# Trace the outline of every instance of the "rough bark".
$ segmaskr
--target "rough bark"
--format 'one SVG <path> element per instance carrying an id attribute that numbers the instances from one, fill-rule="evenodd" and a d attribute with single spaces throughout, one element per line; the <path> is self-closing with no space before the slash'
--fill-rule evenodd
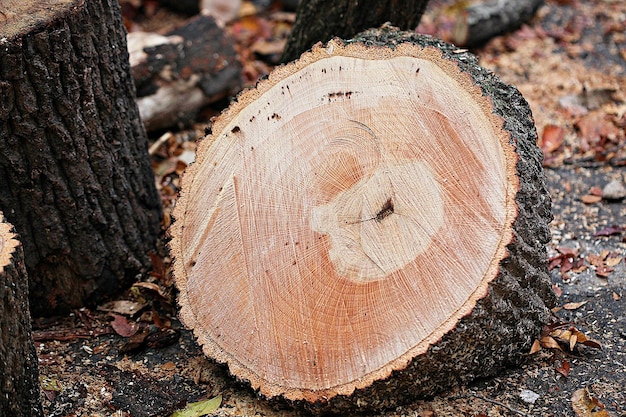
<path id="1" fill-rule="evenodd" d="M 24 263 L 23 250 L 11 225 L 5 222 L 4 215 L 0 211 L 0 416 L 23 417 L 34 417 L 43 416 L 40 397 L 37 356 L 31 334 L 31 326 L 28 297 L 28 278 Z"/>
<path id="2" fill-rule="evenodd" d="M 276 70 L 254 90 L 245 92 L 215 121 L 211 140 L 200 143 L 196 162 L 185 174 L 172 232 L 175 276 L 180 290 L 181 318 L 194 330 L 207 355 L 229 365 L 230 370 L 269 398 L 284 399 L 319 413 L 389 408 L 478 378 L 493 375 L 509 365 L 521 363 L 549 317 L 554 298 L 550 288 L 545 244 L 549 241 L 550 205 L 530 108 L 519 92 L 479 66 L 474 56 L 435 39 L 386 27 L 361 34 L 349 41 L 335 40 Z M 413 340 L 396 357 L 376 363 L 410 338 L 410 328 L 424 328 L 442 307 L 449 311 L 448 319 Z M 474 216 L 486 207 L 500 212 L 495 240 L 488 225 Z M 488 241 L 497 241 L 487 265 L 478 269 L 472 264 Z M 477 158 L 479 148 L 499 148 L 503 156 L 493 160 Z M 470 280 L 472 289 L 458 306 L 453 300 Z M 444 190 L 443 207 L 436 207 L 437 190 Z M 387 81 L 376 77 L 388 67 L 393 68 Z M 345 257 L 357 248 L 368 256 Z M 481 170 L 504 164 L 494 172 L 482 174 Z M 507 198 L 491 195 L 501 187 Z M 474 205 L 482 200 L 490 202 L 482 208 Z M 488 183 L 500 175 L 505 182 Z M 405 158 L 413 161 L 403 170 Z M 412 211 L 411 199 L 419 210 Z"/>
<path id="3" fill-rule="evenodd" d="M 34 315 L 46 315 L 95 302 L 129 284 L 138 274 L 150 268 L 148 252 L 152 249 L 160 232 L 161 208 L 147 151 L 147 138 L 139 117 L 129 65 L 125 33 L 117 1 L 112 0 L 47 2 L 43 7 L 36 2 L 21 2 L 1 25 L 0 77 L 0 207 L 21 236 L 31 287 L 31 308 Z"/>
<path id="4" fill-rule="evenodd" d="M 329 0 L 300 1 L 297 11 L 297 18 L 282 56 L 282 62 L 287 62 L 298 58 L 301 53 L 309 49 L 317 42 L 325 42 L 334 37 L 348 39 L 369 28 L 379 27 L 387 22 L 403 30 L 414 30 L 418 25 L 422 15 L 428 3 L 428 0 L 414 0 L 400 1 L 394 0 L 378 1 L 374 0 L 366 1 L 343 0 L 337 1 Z"/>
<path id="5" fill-rule="evenodd" d="M 474 47 L 484 43 L 494 37 L 514 30 L 518 28 L 533 17 L 538 8 L 543 4 L 543 0 L 495 0 L 471 5 L 467 9 L 460 13 L 457 19 L 453 34 L 455 43 L 463 46 Z"/>
<path id="6" fill-rule="evenodd" d="M 147 130 L 163 129 L 175 125 L 186 125 L 193 121 L 200 110 L 208 104 L 228 96 L 241 85 L 241 66 L 234 48 L 234 42 L 215 21 L 212 17 L 200 15 L 186 21 L 179 27 L 163 35 L 155 33 L 137 32 L 130 33 L 128 37 L 130 56 L 131 72 L 137 88 L 137 102 L 142 120 Z"/>

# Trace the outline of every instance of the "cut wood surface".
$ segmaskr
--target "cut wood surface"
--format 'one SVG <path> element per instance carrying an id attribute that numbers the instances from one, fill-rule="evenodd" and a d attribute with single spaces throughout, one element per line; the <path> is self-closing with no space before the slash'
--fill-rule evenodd
<path id="1" fill-rule="evenodd" d="M 38 365 L 36 351 L 31 335 L 31 317 L 29 312 L 28 291 L 28 278 L 24 263 L 24 259 L 22 247 L 12 225 L 6 222 L 0 211 L 0 416 L 23 417 L 36 417 L 43 416 L 40 397 Z"/>
<path id="2" fill-rule="evenodd" d="M 366 33 L 350 41 L 334 40 L 303 55 L 299 61 L 278 68 L 254 89 L 243 93 L 214 123 L 211 135 L 200 144 L 196 161 L 185 173 L 172 232 L 175 277 L 180 290 L 181 318 L 195 332 L 207 355 L 227 364 L 234 375 L 247 380 L 265 396 L 329 404 L 339 410 L 345 402 L 364 407 L 385 407 L 404 396 L 426 395 L 477 376 L 492 374 L 508 363 L 517 362 L 549 316 L 544 301 L 550 303 L 544 245 L 548 239 L 549 206 L 530 111 L 518 92 L 476 65 L 475 57 L 434 39 L 386 29 Z"/>
<path id="3" fill-rule="evenodd" d="M 93 303 L 127 286 L 151 266 L 148 252 L 153 249 L 160 231 L 161 209 L 147 150 L 147 136 L 139 118 L 128 60 L 126 37 L 117 0 L 76 0 L 72 2 L 22 2 L 17 9 L 8 9 L 0 28 L 0 207 L 20 235 L 30 282 L 31 307 L 34 315 L 48 315 Z"/>

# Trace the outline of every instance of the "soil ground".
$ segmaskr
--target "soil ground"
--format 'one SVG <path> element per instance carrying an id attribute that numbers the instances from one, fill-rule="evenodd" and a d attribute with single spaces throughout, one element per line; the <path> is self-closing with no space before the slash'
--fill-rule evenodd
<path id="1" fill-rule="evenodd" d="M 378 415 L 391 416 L 592 416 L 591 411 L 574 411 L 572 397 L 576 391 L 585 387 L 596 400 L 594 411 L 626 417 L 626 245 L 625 223 L 626 205 L 622 199 L 609 200 L 602 188 L 614 179 L 623 185 L 626 165 L 626 61 L 626 9 L 621 0 L 611 1 L 548 1 L 539 11 L 534 20 L 513 33 L 496 38 L 477 51 L 483 65 L 491 69 L 506 82 L 517 86 L 532 106 L 539 135 L 539 144 L 544 151 L 547 181 L 553 200 L 552 240 L 548 247 L 553 285 L 561 306 L 553 313 L 566 329 L 573 327 L 602 347 L 576 345 L 573 350 L 551 348 L 545 339 L 541 350 L 531 355 L 525 365 L 426 400 L 421 400 Z M 206 359 L 190 333 L 176 320 L 175 295 L 165 253 L 155 257 L 155 271 L 128 290 L 123 297 L 97 309 L 75 311 L 69 316 L 34 320 L 46 416 L 104 416 L 127 417 L 168 416 L 189 402 L 222 395 L 222 403 L 213 416 L 304 416 L 299 410 L 273 408 L 248 388 L 232 379 L 225 368 Z M 155 158 L 155 171 L 167 213 L 175 202 L 182 155 L 194 151 L 195 139 L 202 134 L 204 123 L 196 131 L 174 132 L 163 153 Z M 450 3 L 433 1 L 419 29 L 444 38 L 449 37 L 451 16 L 457 11 Z M 241 50 L 251 83 L 272 66 Z"/>

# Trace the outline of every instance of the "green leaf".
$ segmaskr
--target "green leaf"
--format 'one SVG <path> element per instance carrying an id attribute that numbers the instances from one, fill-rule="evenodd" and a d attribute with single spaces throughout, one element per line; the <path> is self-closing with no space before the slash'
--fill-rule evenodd
<path id="1" fill-rule="evenodd" d="M 212 412 L 216 410 L 220 407 L 222 401 L 222 397 L 223 396 L 219 395 L 211 399 L 187 404 L 185 408 L 177 411 L 173 413 L 170 417 L 199 417 L 207 414 Z"/>

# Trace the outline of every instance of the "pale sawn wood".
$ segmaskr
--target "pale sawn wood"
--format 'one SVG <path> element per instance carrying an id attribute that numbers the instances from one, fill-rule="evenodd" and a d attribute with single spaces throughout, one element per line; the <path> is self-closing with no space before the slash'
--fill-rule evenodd
<path id="1" fill-rule="evenodd" d="M 417 44 L 410 39 L 389 46 L 371 46 L 371 39 L 351 43 L 335 40 L 304 55 L 298 61 L 279 68 L 253 90 L 246 91 L 214 122 L 212 135 L 199 145 L 197 160 L 185 173 L 172 232 L 175 276 L 180 290 L 181 318 L 195 333 L 207 356 L 228 364 L 232 374 L 247 380 L 265 396 L 317 402 L 348 396 L 388 377 L 395 370 L 404 370 L 456 327 L 488 293 L 488 284 L 498 277 L 514 238 L 518 209 L 515 199 L 520 189 L 519 157 L 509 131 L 476 81 L 449 58 L 455 52 Z"/>

